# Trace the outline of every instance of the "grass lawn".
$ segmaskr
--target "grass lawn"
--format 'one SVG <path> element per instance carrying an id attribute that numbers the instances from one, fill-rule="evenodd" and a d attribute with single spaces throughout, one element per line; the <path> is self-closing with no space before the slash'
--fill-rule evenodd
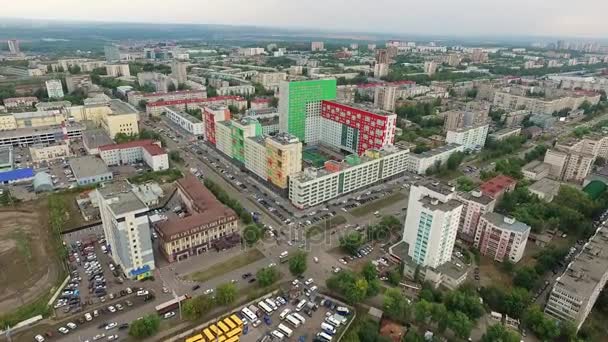
<path id="1" fill-rule="evenodd" d="M 398 193 L 393 194 L 370 203 L 356 208 L 350 211 L 353 216 L 360 217 L 374 212 L 384 208 L 384 207 L 389 206 L 395 203 L 395 202 L 403 200 L 407 198 L 405 194 L 401 192 L 396 192 Z"/>
<path id="2" fill-rule="evenodd" d="M 250 250 L 222 262 L 215 264 L 207 269 L 191 273 L 186 277 L 194 281 L 203 282 L 221 275 L 232 271 L 264 258 L 264 254 L 257 249 L 250 249 Z"/>
<path id="3" fill-rule="evenodd" d="M 346 218 L 340 215 L 333 217 L 328 219 L 317 225 L 310 227 L 306 232 L 305 236 L 308 238 L 322 233 L 327 230 L 331 229 L 339 225 L 347 222 Z"/>

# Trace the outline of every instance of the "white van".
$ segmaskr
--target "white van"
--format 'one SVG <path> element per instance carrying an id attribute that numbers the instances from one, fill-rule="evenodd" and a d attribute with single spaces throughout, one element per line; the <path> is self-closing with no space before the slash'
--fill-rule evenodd
<path id="1" fill-rule="evenodd" d="M 304 299 L 303 299 L 297 304 L 296 309 L 297 313 L 298 312 L 302 310 L 306 304 L 308 302 Z"/>
<path id="2" fill-rule="evenodd" d="M 276 330 L 273 330 L 271 333 L 272 335 L 280 340 L 282 340 L 286 337 L 282 333 Z"/>

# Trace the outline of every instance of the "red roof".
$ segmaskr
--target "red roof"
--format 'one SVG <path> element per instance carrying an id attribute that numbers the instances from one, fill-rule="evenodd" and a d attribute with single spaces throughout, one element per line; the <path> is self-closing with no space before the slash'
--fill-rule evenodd
<path id="1" fill-rule="evenodd" d="M 149 139 L 139 140 L 118 144 L 104 145 L 99 147 L 99 151 L 117 150 L 130 148 L 139 147 L 146 149 L 151 155 L 160 155 L 166 153 L 163 148 L 159 147 L 153 140 Z"/>
<path id="2" fill-rule="evenodd" d="M 203 93 L 203 91 L 199 90 L 181 90 L 183 91 L 165 92 L 157 92 L 147 93 L 139 92 L 135 92 L 135 94 L 142 94 L 145 96 L 158 96 L 186 94 L 192 94 Z"/>
<path id="3" fill-rule="evenodd" d="M 196 103 L 203 103 L 221 101 L 229 100 L 242 101 L 246 100 L 240 96 L 230 95 L 228 96 L 220 96 L 202 99 L 201 98 L 187 99 L 172 100 L 162 101 L 158 101 L 147 103 L 146 106 L 156 107 L 159 106 L 167 106 L 183 104 Z"/>
<path id="4" fill-rule="evenodd" d="M 505 191 L 512 190 L 518 182 L 516 180 L 510 177 L 502 175 L 498 175 L 480 185 L 480 189 L 483 194 L 493 198 L 496 198 L 503 194 Z"/>

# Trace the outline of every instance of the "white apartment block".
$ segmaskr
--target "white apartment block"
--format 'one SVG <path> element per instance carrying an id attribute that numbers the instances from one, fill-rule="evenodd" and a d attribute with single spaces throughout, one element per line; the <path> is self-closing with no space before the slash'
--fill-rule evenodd
<path id="1" fill-rule="evenodd" d="M 239 85 L 237 86 L 231 86 L 219 88 L 217 90 L 217 94 L 220 96 L 237 95 L 241 95 L 245 96 L 254 94 L 255 92 L 255 87 L 252 85 Z"/>
<path id="2" fill-rule="evenodd" d="M 54 79 L 52 79 L 45 82 L 48 95 L 49 98 L 62 98 L 64 97 L 64 93 L 61 81 Z"/>
<path id="3" fill-rule="evenodd" d="M 128 64 L 107 64 L 106 67 L 106 72 L 108 76 L 117 77 L 129 77 L 131 76 L 129 66 Z"/>
<path id="4" fill-rule="evenodd" d="M 480 250 L 480 254 L 490 257 L 499 262 L 508 261 L 516 264 L 523 256 L 531 227 L 512 218 L 493 212 L 489 212 L 481 216 L 475 237 L 474 246 Z"/>
<path id="5" fill-rule="evenodd" d="M 476 235 L 477 230 L 480 218 L 483 214 L 493 211 L 497 200 L 483 194 L 478 190 L 474 190 L 470 192 L 461 192 L 457 194 L 457 200 L 463 203 L 463 207 L 459 227 L 459 231 L 458 233 L 461 238 L 469 242 L 473 242 Z"/>
<path id="6" fill-rule="evenodd" d="M 387 86 L 389 87 L 376 87 L 374 94 L 374 106 L 383 110 L 389 111 L 393 111 L 395 109 L 395 105 L 396 97 L 397 87 Z"/>
<path id="7" fill-rule="evenodd" d="M 374 77 L 376 78 L 380 78 L 388 75 L 389 71 L 389 65 L 386 63 L 376 63 L 374 67 Z"/>
<path id="8" fill-rule="evenodd" d="M 587 101 L 593 105 L 598 103 L 600 99 L 600 94 L 590 94 L 584 93 L 567 96 L 549 100 L 547 99 L 511 94 L 507 92 L 501 92 L 497 91 L 494 95 L 493 105 L 507 110 L 519 110 L 523 109 L 531 111 L 534 114 L 551 114 L 567 108 L 574 109 L 578 109 L 583 102 Z"/>
<path id="9" fill-rule="evenodd" d="M 406 171 L 409 154 L 409 150 L 401 150 L 393 146 L 387 146 L 381 150 L 370 150 L 361 157 L 353 156 L 353 162 L 327 162 L 325 168 L 308 168 L 297 174 L 292 175 L 289 180 L 289 198 L 293 205 L 301 209 L 314 206 L 322 203 L 349 192 L 357 190 L 374 183 Z"/>
<path id="10" fill-rule="evenodd" d="M 438 162 L 444 165 L 452 154 L 458 152 L 464 152 L 465 149 L 463 145 L 453 144 L 449 144 L 418 154 L 411 154 L 408 160 L 408 171 L 420 174 L 425 174 L 427 170 Z"/>
<path id="11" fill-rule="evenodd" d="M 141 140 L 121 144 L 100 146 L 99 149 L 101 159 L 109 166 L 131 164 L 144 161 L 153 171 L 167 170 L 169 166 L 168 154 L 162 149 L 159 142 L 155 142 L 151 140 Z"/>
<path id="12" fill-rule="evenodd" d="M 267 180 L 268 176 L 267 169 L 267 150 L 266 145 L 265 138 L 261 136 L 253 137 L 246 138 L 244 150 L 245 150 L 245 167 L 263 180 Z"/>
<path id="13" fill-rule="evenodd" d="M 203 122 L 199 119 L 189 114 L 185 113 L 175 110 L 170 107 L 166 107 L 166 114 L 167 118 L 191 134 L 198 136 L 204 136 L 204 126 Z"/>
<path id="14" fill-rule="evenodd" d="M 484 148 L 488 133 L 488 125 L 480 125 L 482 126 L 460 128 L 453 130 L 448 130 L 446 134 L 446 142 L 449 143 L 458 144 L 464 146 L 464 150 L 471 150 Z"/>
<path id="15" fill-rule="evenodd" d="M 455 189 L 448 185 L 430 180 L 426 180 L 416 184 L 412 185 L 410 189 L 406 219 L 404 227 L 403 240 L 408 246 L 408 254 L 417 265 L 435 269 L 451 260 L 453 248 L 457 235 L 463 204 L 456 200 Z"/>
<path id="16" fill-rule="evenodd" d="M 125 181 L 117 181 L 103 186 L 96 189 L 104 234 L 112 252 L 111 256 L 114 262 L 120 266 L 127 277 L 134 279 L 140 279 L 150 276 L 155 267 L 149 221 L 147 213 L 149 209 L 139 197 L 133 192 L 129 183 Z"/>
<path id="17" fill-rule="evenodd" d="M 576 328 L 580 329 L 595 303 L 599 295 L 604 288 L 608 279 L 608 233 L 608 229 L 605 225 L 597 229 L 595 233 L 584 246 L 582 250 L 570 263 L 562 275 L 558 277 L 550 293 L 545 309 L 546 314 L 559 320 L 572 322 Z"/>
<path id="18" fill-rule="evenodd" d="M 216 133 L 215 131 L 216 137 L 216 148 L 227 156 L 232 157 L 232 134 L 231 121 L 220 121 L 216 123 Z"/>
<path id="19" fill-rule="evenodd" d="M 287 74 L 284 72 L 273 72 L 271 73 L 260 73 L 252 77 L 252 81 L 261 84 L 265 89 L 274 91 L 278 90 L 281 81 L 285 81 L 287 78 Z"/>
<path id="20" fill-rule="evenodd" d="M 320 42 L 316 41 L 318 42 L 312 42 L 311 45 L 311 51 L 323 51 L 324 49 L 324 42 Z"/>
<path id="21" fill-rule="evenodd" d="M 544 162 L 550 166 L 549 175 L 557 180 L 574 182 L 578 183 L 582 183 L 585 178 L 590 172 L 595 161 L 595 156 L 590 154 L 571 152 L 562 151 L 555 149 L 548 149 L 545 155 Z"/>

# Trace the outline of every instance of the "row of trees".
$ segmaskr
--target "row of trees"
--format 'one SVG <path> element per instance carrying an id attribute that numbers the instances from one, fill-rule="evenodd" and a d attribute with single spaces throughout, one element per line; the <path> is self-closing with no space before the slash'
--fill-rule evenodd
<path id="1" fill-rule="evenodd" d="M 215 296 L 207 295 L 201 295 L 185 301 L 182 306 L 182 313 L 186 319 L 193 320 L 197 320 L 203 317 L 216 307 L 229 305 L 235 302 L 237 298 L 238 291 L 235 284 L 229 283 L 225 283 L 218 286 L 215 290 Z"/>
<path id="2" fill-rule="evenodd" d="M 379 280 L 377 271 L 375 266 L 370 262 L 365 265 L 360 273 L 356 273 L 349 270 L 343 270 L 327 279 L 326 284 L 328 288 L 342 296 L 348 303 L 353 304 L 360 302 L 369 297 L 377 295 L 380 291 L 381 285 Z"/>
<path id="3" fill-rule="evenodd" d="M 491 138 L 487 139 L 484 150 L 481 152 L 480 156 L 483 161 L 488 160 L 500 157 L 514 153 L 520 149 L 526 141 L 526 137 L 522 136 L 512 136 L 500 141 L 497 141 Z"/>
<path id="4" fill-rule="evenodd" d="M 207 178 L 204 181 L 204 185 L 213 193 L 218 200 L 229 207 L 237 213 L 243 223 L 247 225 L 252 223 L 253 221 L 251 214 L 236 200 L 232 198 L 218 185 L 212 181 Z"/>

